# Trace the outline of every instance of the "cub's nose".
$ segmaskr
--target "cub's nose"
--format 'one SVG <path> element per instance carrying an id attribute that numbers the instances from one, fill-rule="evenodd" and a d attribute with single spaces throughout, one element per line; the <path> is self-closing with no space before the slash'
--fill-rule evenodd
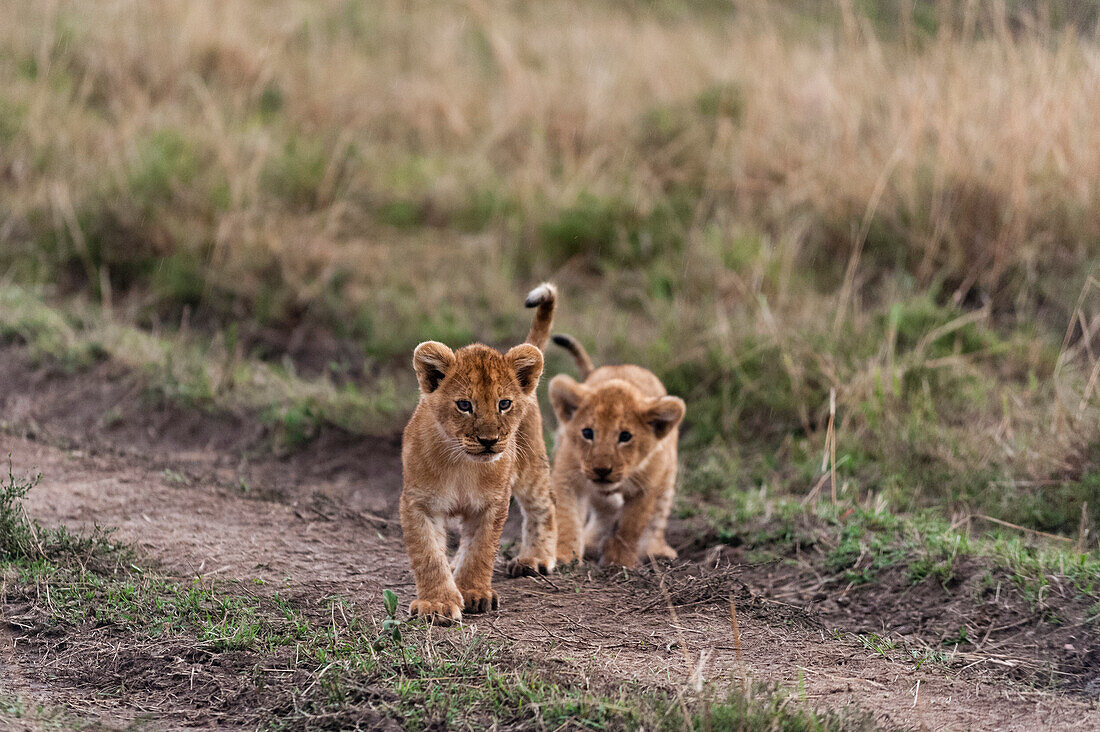
<path id="1" fill-rule="evenodd" d="M 486 448 L 490 448 L 497 444 L 500 438 L 486 438 L 478 437 L 477 440 L 482 446 Z"/>
<path id="2" fill-rule="evenodd" d="M 599 479 L 604 479 L 608 477 L 612 471 L 612 468 L 608 467 L 594 467 L 593 471 Z"/>

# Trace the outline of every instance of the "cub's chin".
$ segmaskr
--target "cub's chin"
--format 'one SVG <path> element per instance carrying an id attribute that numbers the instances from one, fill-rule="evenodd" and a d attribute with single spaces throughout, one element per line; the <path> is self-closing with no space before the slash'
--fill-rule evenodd
<path id="1" fill-rule="evenodd" d="M 477 452 L 475 453 L 467 452 L 467 457 L 470 461 L 478 463 L 491 463 L 500 459 L 503 455 L 502 451 L 489 453 L 487 452 Z"/>

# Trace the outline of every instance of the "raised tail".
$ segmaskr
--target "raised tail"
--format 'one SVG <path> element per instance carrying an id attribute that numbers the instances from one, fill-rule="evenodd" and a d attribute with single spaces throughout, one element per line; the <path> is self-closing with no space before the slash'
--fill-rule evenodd
<path id="1" fill-rule="evenodd" d="M 527 337 L 526 342 L 544 351 L 549 339 L 557 296 L 557 289 L 552 283 L 542 283 L 528 294 L 525 300 L 525 307 L 530 308 L 537 308 L 536 314 Z"/>
<path id="2" fill-rule="evenodd" d="M 562 347 L 571 353 L 580 372 L 582 380 L 586 379 L 595 368 L 589 356 L 581 343 L 571 336 L 564 334 L 556 334 L 551 338 L 555 344 Z"/>

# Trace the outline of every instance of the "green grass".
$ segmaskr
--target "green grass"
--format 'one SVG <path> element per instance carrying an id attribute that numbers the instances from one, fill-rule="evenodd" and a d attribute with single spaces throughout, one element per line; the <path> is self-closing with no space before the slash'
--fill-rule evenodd
<path id="1" fill-rule="evenodd" d="M 33 702 L 18 695 L 0 692 L 0 724 L 13 729 L 20 729 L 28 725 L 35 730 L 77 730 L 95 727 L 94 723 L 85 721 L 74 711 Z"/>
<path id="2" fill-rule="evenodd" d="M 34 292 L 17 287 L 0 287 L 0 339 L 26 345 L 32 357 L 77 370 L 110 358 L 144 374 L 151 390 L 182 405 L 204 409 L 246 410 L 275 427 L 280 440 L 293 445 L 302 445 L 325 423 L 360 433 L 385 433 L 399 428 L 415 397 L 411 375 L 402 380 L 383 375 L 368 389 L 349 384 L 339 385 L 327 380 L 304 380 L 283 366 L 239 355 L 232 330 L 224 331 L 216 342 L 184 335 L 158 336 L 107 316 L 96 306 L 73 302 L 69 310 L 49 306 Z"/>
<path id="3" fill-rule="evenodd" d="M 955 527 L 932 509 L 913 514 L 896 514 L 882 499 L 856 505 L 844 494 L 836 505 L 824 497 L 805 506 L 761 488 L 757 491 L 729 493 L 725 502 L 714 501 L 681 511 L 682 517 L 701 516 L 712 529 L 716 541 L 743 546 L 755 560 L 790 559 L 798 546 L 800 558 L 813 564 L 821 574 L 855 585 L 874 583 L 885 569 L 902 569 L 912 585 L 931 579 L 950 589 L 959 578 L 957 562 L 963 559 L 976 560 L 989 569 L 1003 569 L 1027 598 L 1038 599 L 1053 577 L 1063 578 L 1083 597 L 1100 598 L 1100 551 L 1094 548 L 1080 551 L 1071 542 L 1060 542 L 1003 527 L 982 528 L 980 519 L 975 519 L 971 532 L 963 525 Z"/>

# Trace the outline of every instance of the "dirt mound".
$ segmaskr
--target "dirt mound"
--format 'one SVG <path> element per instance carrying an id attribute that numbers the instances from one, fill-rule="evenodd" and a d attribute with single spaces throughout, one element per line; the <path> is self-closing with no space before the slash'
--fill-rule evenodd
<path id="1" fill-rule="evenodd" d="M 741 579 L 756 593 L 794 606 L 823 628 L 874 637 L 873 643 L 903 647 L 956 668 L 980 667 L 990 673 L 1100 699 L 1100 620 L 1095 599 L 1083 595 L 1064 578 L 1051 575 L 1042 589 L 1022 587 L 1017 576 L 988 560 L 962 556 L 954 562 L 950 579 L 946 583 L 931 575 L 915 583 L 907 566 L 891 566 L 878 571 L 872 582 L 857 585 L 844 575 L 823 577 L 811 557 L 820 547 L 800 545 L 797 559 L 793 551 L 787 560 L 745 566 L 743 547 L 698 548 L 707 542 L 694 535 L 688 543 L 686 555 L 705 565 L 740 567 Z M 686 531 L 683 524 L 677 528 L 682 541 Z"/>
<path id="2" fill-rule="evenodd" d="M 79 372 L 33 361 L 23 346 L 0 347 L 0 374 L 5 375 L 0 393 L 0 415 L 8 431 L 58 446 L 94 453 L 114 454 L 176 473 L 182 479 L 210 481 L 255 497 L 306 503 L 325 497 L 337 500 L 339 506 L 389 517 L 395 515 L 400 483 L 400 435 L 358 436 L 331 426 L 322 426 L 315 439 L 293 452 L 276 449 L 275 434 L 258 415 L 182 406 L 150 388 L 147 377 L 112 362 L 102 362 Z"/>

